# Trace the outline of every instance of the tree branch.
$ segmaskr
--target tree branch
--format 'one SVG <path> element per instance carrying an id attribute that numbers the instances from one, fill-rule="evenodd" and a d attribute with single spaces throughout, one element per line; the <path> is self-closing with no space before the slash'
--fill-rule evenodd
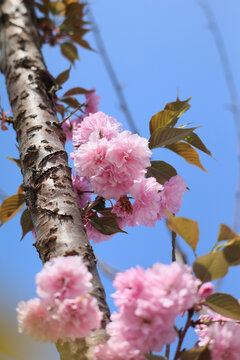
<path id="1" fill-rule="evenodd" d="M 223 71 L 225 78 L 231 101 L 231 109 L 234 119 L 237 137 L 237 150 L 238 172 L 238 176 L 236 189 L 235 196 L 234 217 L 233 224 L 233 231 L 238 232 L 239 225 L 240 209 L 240 112 L 238 102 L 238 95 L 233 73 L 231 67 L 227 52 L 219 28 L 215 19 L 214 14 L 209 5 L 207 1 L 203 0 L 199 0 L 199 4 L 201 7 L 205 15 L 209 25 L 209 28 L 212 33 L 217 49 L 222 66 Z"/>
<path id="2" fill-rule="evenodd" d="M 53 99 L 53 90 L 56 85 L 53 78 L 48 72 L 41 54 L 39 37 L 35 25 L 34 10 L 30 1 L 24 0 L 2 0 L 0 4 L 1 20 L 0 26 L 1 32 L 1 38 L 6 40 L 1 43 L 2 63 L 2 70 L 5 76 L 9 98 L 14 118 L 13 126 L 16 132 L 19 147 L 26 202 L 36 231 L 36 241 L 35 246 L 42 261 L 45 262 L 57 256 L 80 255 L 93 276 L 93 288 L 92 295 L 96 297 L 100 310 L 104 313 L 103 328 L 109 320 L 109 310 L 105 298 L 105 293 L 96 268 L 96 259 L 86 236 L 79 207 L 72 187 L 71 170 L 67 163 L 68 158 L 64 148 L 65 137 L 58 120 Z M 12 23 L 19 25 L 13 27 Z M 28 32 L 22 30 L 28 28 Z"/>
<path id="3" fill-rule="evenodd" d="M 92 12 L 89 3 L 88 6 L 88 11 L 90 22 L 92 23 L 93 27 L 92 29 L 98 49 L 99 52 L 102 58 L 104 64 L 109 76 L 116 93 L 119 100 L 120 107 L 125 116 L 128 123 L 133 133 L 138 133 L 139 135 L 139 130 L 138 130 L 129 108 L 126 100 L 121 86 L 118 80 L 117 76 L 110 59 L 106 49 L 104 43 Z"/>

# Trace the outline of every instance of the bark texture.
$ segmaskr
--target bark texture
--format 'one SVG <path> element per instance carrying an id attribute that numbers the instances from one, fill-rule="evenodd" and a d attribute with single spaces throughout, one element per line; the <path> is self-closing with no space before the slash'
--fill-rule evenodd
<path id="1" fill-rule="evenodd" d="M 0 0 L 1 24 L 1 69 L 6 78 L 7 89 L 14 117 L 14 128 L 16 132 L 19 146 L 22 173 L 23 177 L 26 202 L 36 231 L 36 239 L 35 246 L 43 263 L 56 256 L 80 255 L 93 276 L 93 295 L 97 298 L 99 306 L 104 314 L 103 326 L 109 319 L 109 311 L 105 299 L 105 293 L 97 272 L 95 256 L 86 236 L 82 222 L 81 215 L 72 186 L 71 177 L 71 170 L 68 165 L 68 159 L 64 148 L 65 138 L 56 114 L 53 96 L 56 89 L 56 83 L 47 70 L 40 50 L 40 41 L 35 23 L 35 18 L 32 4 L 26 0 Z"/>

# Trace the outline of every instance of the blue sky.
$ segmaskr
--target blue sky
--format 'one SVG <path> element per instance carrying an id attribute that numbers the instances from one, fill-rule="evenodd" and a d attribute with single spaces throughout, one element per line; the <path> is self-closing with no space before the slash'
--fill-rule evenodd
<path id="1" fill-rule="evenodd" d="M 200 228 L 200 241 L 196 254 L 201 255 L 210 250 L 216 239 L 221 221 L 232 227 L 237 170 L 237 141 L 232 113 L 229 110 L 230 99 L 218 53 L 206 20 L 198 1 L 192 0 L 161 0 L 96 0 L 91 2 L 91 7 L 101 32 L 106 47 L 126 97 L 128 104 L 141 135 L 149 138 L 148 124 L 152 115 L 162 109 L 167 102 L 174 101 L 178 92 L 182 101 L 191 96 L 191 108 L 182 118 L 182 123 L 192 122 L 192 126 L 202 125 L 197 131 L 211 152 L 216 160 L 201 153 L 202 163 L 209 172 L 208 174 L 188 164 L 178 156 L 164 149 L 154 150 L 153 159 L 170 162 L 185 179 L 190 191 L 185 195 L 180 215 L 198 220 Z M 0 274 L 1 297 L 0 304 L 5 311 L 9 311 L 10 320 L 15 318 L 14 312 L 17 303 L 35 296 L 34 276 L 41 268 L 41 263 L 35 250 L 32 237 L 28 234 L 20 244 L 21 231 L 19 223 L 19 216 L 0 228 Z M 145 268 L 158 261 L 165 263 L 171 263 L 170 237 L 164 222 L 159 222 L 155 228 L 128 228 L 128 234 L 118 234 L 108 242 L 94 245 L 94 249 L 98 258 L 122 270 L 138 264 Z M 97 53 L 79 49 L 80 60 L 72 71 L 71 78 L 66 84 L 62 92 L 76 86 L 91 88 L 95 87 L 101 98 L 100 110 L 118 119 L 125 129 L 130 129 L 119 107 L 119 103 L 101 58 Z M 229 56 L 231 67 L 239 91 L 240 75 L 239 60 L 240 56 L 239 39 L 240 28 L 239 19 L 240 4 L 238 0 L 223 1 L 210 1 Z M 15 133 L 11 130 L 7 132 L 0 132 L 0 144 L 1 152 L 0 165 L 2 169 L 0 183 L 0 188 L 9 195 L 14 194 L 22 181 L 19 169 L 5 157 L 17 157 Z M 49 70 L 55 76 L 68 67 L 68 62 L 60 58 L 58 49 L 44 47 L 44 53 Z M 238 268 L 233 268 L 223 283 L 221 291 L 230 291 L 236 297 L 240 298 L 239 289 L 234 284 L 239 279 Z M 1 99 L 5 111 L 9 109 L 6 94 L 3 75 L 0 79 Z M 44 345 L 41 349 L 45 349 L 48 359 L 58 359 L 54 347 Z M 110 280 L 102 276 L 111 308 L 113 303 L 109 295 L 113 290 Z M 180 240 L 180 244 L 188 255 L 189 263 L 193 261 L 192 252 Z M 87 37 L 93 48 L 97 49 L 93 36 L 89 33 Z M 26 348 L 22 353 L 27 360 L 32 358 Z"/>

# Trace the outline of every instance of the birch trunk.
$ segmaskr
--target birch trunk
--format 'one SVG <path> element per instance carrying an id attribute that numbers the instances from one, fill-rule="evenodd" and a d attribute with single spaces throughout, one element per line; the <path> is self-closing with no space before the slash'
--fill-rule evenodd
<path id="1" fill-rule="evenodd" d="M 47 70 L 41 52 L 41 46 L 36 24 L 32 3 L 25 0 L 0 0 L 1 60 L 1 70 L 5 75 L 8 94 L 14 118 L 13 126 L 16 132 L 19 148 L 25 195 L 27 206 L 30 212 L 36 233 L 36 239 L 35 246 L 43 263 L 57 256 L 80 255 L 93 276 L 93 290 L 92 295 L 97 298 L 100 310 L 104 313 L 103 328 L 109 320 L 109 310 L 105 298 L 105 293 L 96 268 L 96 258 L 85 234 L 80 212 L 72 186 L 71 177 L 71 170 L 68 164 L 68 158 L 64 148 L 65 138 L 58 120 L 53 99 L 54 92 L 57 88 L 54 80 Z M 68 359 L 76 358 L 69 355 Z M 60 351 L 63 346 L 59 344 Z"/>

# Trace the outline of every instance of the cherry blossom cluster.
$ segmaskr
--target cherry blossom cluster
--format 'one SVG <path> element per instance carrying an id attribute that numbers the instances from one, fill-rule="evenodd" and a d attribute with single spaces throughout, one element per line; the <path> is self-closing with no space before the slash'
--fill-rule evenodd
<path id="1" fill-rule="evenodd" d="M 100 327 L 102 317 L 102 313 L 99 311 L 96 299 L 88 294 L 92 289 L 91 281 L 92 277 L 79 256 L 70 256 L 68 257 L 58 257 L 45 264 L 42 271 L 36 275 L 37 293 L 41 298 L 36 298 L 32 299 L 27 302 L 20 302 L 17 309 L 18 316 L 19 332 L 25 331 L 28 335 L 39 341 L 45 342 L 49 341 L 55 344 L 58 339 L 68 338 L 73 339 L 89 336 L 92 330 Z"/>
<path id="2" fill-rule="evenodd" d="M 206 315 L 201 315 L 199 318 L 199 324 L 197 327 L 196 332 L 199 336 L 199 340 L 198 342 L 199 346 L 203 346 L 207 345 L 211 352 L 211 359 L 214 360 L 225 360 L 223 359 L 239 360 L 240 356 L 240 324 L 233 320 L 225 317 L 214 312 L 208 309 Z"/>
<path id="3" fill-rule="evenodd" d="M 74 119 L 69 120 L 69 119 L 64 122 L 62 126 L 62 128 L 64 132 L 66 137 L 66 141 L 72 141 L 72 136 L 74 128 L 78 126 L 83 120 L 85 116 L 89 115 L 90 113 L 94 113 L 98 111 L 98 105 L 100 101 L 100 96 L 96 95 L 95 89 L 92 89 L 90 93 L 85 94 L 86 103 L 85 107 L 84 114 Z"/>
<path id="4" fill-rule="evenodd" d="M 128 131 L 122 131 L 122 125 L 114 118 L 109 116 L 102 112 L 98 111 L 87 116 L 79 123 L 75 123 L 72 132 L 73 143 L 75 150 L 71 155 L 77 173 L 73 177 L 73 184 L 78 195 L 78 200 L 81 207 L 89 201 L 89 192 L 91 191 L 103 198 L 111 201 L 112 211 L 117 217 L 120 228 L 123 229 L 127 226 L 131 226 L 142 225 L 154 227 L 156 221 L 166 217 L 166 210 L 174 214 L 179 211 L 182 200 L 182 196 L 186 191 L 186 186 L 183 179 L 178 175 L 173 177 L 162 186 L 154 177 L 145 178 L 147 167 L 151 166 L 150 160 L 151 152 L 148 146 L 148 140 Z M 111 236 L 102 234 L 91 225 L 88 219 L 93 212 L 84 217 L 84 224 L 89 238 L 96 242 L 110 239 Z M 83 199 L 84 191 L 88 191 L 88 195 Z"/>
<path id="5" fill-rule="evenodd" d="M 193 276 L 191 267 L 174 262 L 170 265 L 165 265 L 158 263 L 146 270 L 140 267 L 130 269 L 123 273 L 117 274 L 114 284 L 117 290 L 113 296 L 115 299 L 115 303 L 119 308 L 119 312 L 112 315 L 112 322 L 108 324 L 106 330 L 110 337 L 106 344 L 102 345 L 98 345 L 95 349 L 96 360 L 145 360 L 143 353 L 153 351 L 160 352 L 164 345 L 169 344 L 175 341 L 177 334 L 174 328 L 176 317 L 187 310 L 193 308 L 201 299 L 206 292 L 209 296 L 210 291 L 201 290 L 201 281 Z"/>

